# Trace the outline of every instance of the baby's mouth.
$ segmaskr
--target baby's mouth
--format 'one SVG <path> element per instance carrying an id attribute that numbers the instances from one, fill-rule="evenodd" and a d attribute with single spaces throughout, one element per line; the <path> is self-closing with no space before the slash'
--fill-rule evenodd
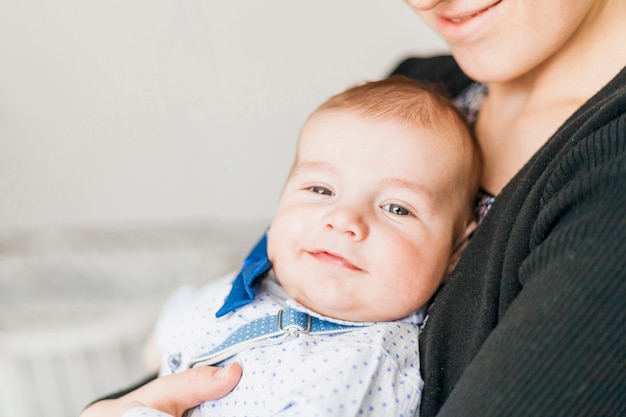
<path id="1" fill-rule="evenodd" d="M 339 255 L 326 251 L 322 250 L 310 251 L 309 254 L 319 261 L 328 264 L 351 270 L 358 271 L 363 270 L 343 257 Z"/>

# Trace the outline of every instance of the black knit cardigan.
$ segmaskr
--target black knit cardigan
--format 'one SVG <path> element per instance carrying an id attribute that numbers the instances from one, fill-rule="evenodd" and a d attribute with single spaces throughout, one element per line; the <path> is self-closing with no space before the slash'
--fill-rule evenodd
<path id="1" fill-rule="evenodd" d="M 435 416 L 624 416 L 626 392 L 626 351 L 624 313 L 626 264 L 626 68 L 616 77 L 567 120 L 500 193 L 490 211 L 472 238 L 456 269 L 440 291 L 420 337 L 422 371 L 425 382 L 420 417 Z M 470 83 L 450 57 L 437 57 L 428 59 L 412 58 L 403 62 L 394 72 L 439 84 L 453 96 Z"/>

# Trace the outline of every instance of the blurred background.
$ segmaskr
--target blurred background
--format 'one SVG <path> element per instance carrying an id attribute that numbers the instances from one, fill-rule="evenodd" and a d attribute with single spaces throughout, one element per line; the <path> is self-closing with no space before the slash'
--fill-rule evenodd
<path id="1" fill-rule="evenodd" d="M 194 0 L 130 0 L 86 1 L 0 0 L 0 416 L 75 417 L 88 401 L 138 380 L 146 374 L 139 358 L 140 347 L 168 293 L 181 284 L 199 285 L 235 268 L 269 223 L 292 158 L 299 129 L 310 112 L 326 98 L 358 82 L 384 77 L 404 56 L 446 53 L 446 48 L 403 1 L 364 0 L 274 1 L 269 2 Z"/>

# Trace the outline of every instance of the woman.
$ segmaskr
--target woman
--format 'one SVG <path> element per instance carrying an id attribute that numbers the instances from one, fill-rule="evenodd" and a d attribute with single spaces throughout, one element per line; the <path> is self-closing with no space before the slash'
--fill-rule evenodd
<path id="1" fill-rule="evenodd" d="M 466 75 L 483 84 L 465 89 L 469 82 L 449 58 L 405 61 L 395 72 L 441 83 L 467 107 L 484 155 L 485 169 L 482 180 L 486 208 L 493 204 L 471 241 L 458 266 L 436 298 L 421 336 L 422 362 L 425 383 L 420 416 L 624 415 L 623 389 L 625 385 L 623 312 L 626 248 L 626 153 L 626 48 L 622 47 L 626 34 L 626 1 L 618 0 L 408 0 L 409 5 L 446 40 L 456 61 Z M 235 386 L 241 370 L 236 365 L 219 373 L 213 368 L 201 368 L 155 381 L 116 400 L 98 402 L 84 412 L 83 417 L 119 415 L 132 402 L 140 402 L 178 416 L 188 407 L 225 394 Z"/>

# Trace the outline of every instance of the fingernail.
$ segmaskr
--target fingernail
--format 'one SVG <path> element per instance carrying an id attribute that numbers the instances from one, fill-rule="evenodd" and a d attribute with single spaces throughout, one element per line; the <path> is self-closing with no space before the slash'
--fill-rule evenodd
<path id="1" fill-rule="evenodd" d="M 225 378 L 228 372 L 228 371 L 232 365 L 231 363 L 230 365 L 223 367 L 222 367 L 214 373 L 214 377 L 217 379 L 221 379 Z"/>

